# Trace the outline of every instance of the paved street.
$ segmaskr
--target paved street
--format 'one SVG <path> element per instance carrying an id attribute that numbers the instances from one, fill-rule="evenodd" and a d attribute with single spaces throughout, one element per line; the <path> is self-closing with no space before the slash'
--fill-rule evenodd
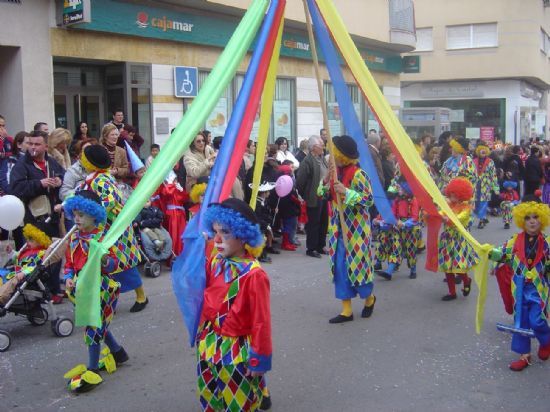
<path id="1" fill-rule="evenodd" d="M 361 301 L 354 301 L 356 321 L 341 325 L 329 325 L 327 320 L 341 310 L 328 277 L 328 259 L 307 258 L 302 247 L 297 253 L 287 252 L 274 257 L 274 263 L 265 267 L 271 278 L 274 345 L 273 369 L 268 376 L 273 402 L 273 411 L 516 411 L 521 409 L 533 412 L 549 410 L 548 384 L 550 363 L 544 364 L 535 356 L 533 365 L 521 373 L 510 372 L 507 365 L 516 356 L 509 351 L 510 336 L 495 330 L 495 321 L 510 322 L 510 318 L 504 311 L 494 278 L 490 278 L 484 329 L 480 335 L 475 335 L 474 318 L 477 289 L 466 299 L 460 296 L 456 301 L 443 302 L 439 299 L 447 292 L 442 275 L 419 271 L 418 279 L 410 280 L 404 269 L 390 282 L 376 278 L 375 291 L 378 299 L 373 317 L 368 320 L 360 319 Z M 122 296 L 111 330 L 130 354 L 130 361 L 112 375 L 102 374 L 106 382 L 92 393 L 76 396 L 68 393 L 63 376 L 64 371 L 88 359 L 80 329 L 66 339 L 55 338 L 47 326 L 35 327 L 10 315 L 0 321 L 1 327 L 10 331 L 14 339 L 11 350 L 0 355 L 0 411 L 94 411 L 196 411 L 194 350 L 187 346 L 187 337 L 171 288 L 169 273 L 164 273 L 159 279 L 144 279 L 151 303 L 141 314 L 128 313 L 134 297 L 130 294 Z M 482 241 L 501 242 L 513 232 L 503 230 L 499 219 L 494 218 L 484 231 L 473 230 L 474 236 Z M 60 311 L 70 313 L 73 307 L 64 303 Z"/>

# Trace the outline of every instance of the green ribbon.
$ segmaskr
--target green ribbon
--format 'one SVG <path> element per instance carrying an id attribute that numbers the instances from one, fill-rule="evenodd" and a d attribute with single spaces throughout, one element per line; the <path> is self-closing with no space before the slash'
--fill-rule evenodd
<path id="1" fill-rule="evenodd" d="M 101 326 L 100 301 L 101 269 L 101 258 L 114 244 L 132 222 L 148 200 L 190 145 L 235 74 L 254 38 L 268 7 L 269 0 L 254 0 L 244 16 L 189 109 L 183 117 L 159 154 L 154 160 L 101 242 L 91 240 L 88 261 L 79 274 L 76 291 L 75 322 L 77 326 Z"/>

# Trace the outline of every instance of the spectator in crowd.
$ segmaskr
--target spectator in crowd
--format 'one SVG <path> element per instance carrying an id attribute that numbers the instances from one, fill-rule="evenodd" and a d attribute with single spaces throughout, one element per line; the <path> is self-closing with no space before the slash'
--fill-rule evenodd
<path id="1" fill-rule="evenodd" d="M 300 142 L 298 150 L 296 152 L 295 157 L 298 162 L 300 162 L 304 160 L 308 153 L 308 139 L 304 139 Z"/>
<path id="2" fill-rule="evenodd" d="M 0 163 L 0 195 L 9 193 L 9 187 L 11 171 L 18 160 L 24 156 L 29 144 L 29 138 L 30 134 L 25 131 L 21 131 L 16 134 L 13 143 L 12 155 L 4 162 Z M 12 231 L 13 239 L 18 250 L 22 247 L 25 242 L 21 226 Z M 2 229 L 0 238 L 5 241 L 9 236 L 9 232 Z"/>
<path id="3" fill-rule="evenodd" d="M 221 144 L 223 137 L 224 136 L 215 136 L 212 142 L 212 146 L 211 146 L 216 153 L 220 150 Z"/>
<path id="4" fill-rule="evenodd" d="M 127 177 L 130 172 L 126 150 L 117 146 L 119 136 L 119 132 L 115 124 L 108 124 L 103 127 L 100 140 L 100 144 L 106 148 L 111 159 L 111 167 L 110 174 L 120 182 L 123 178 Z"/>
<path id="5" fill-rule="evenodd" d="M 213 149 L 205 144 L 205 139 L 203 135 L 199 133 L 195 138 L 190 147 L 186 152 L 184 156 L 184 164 L 187 174 L 186 187 L 186 191 L 189 192 L 194 184 L 195 184 L 198 178 L 209 176 L 216 156 Z"/>
<path id="6" fill-rule="evenodd" d="M 280 137 L 274 142 L 278 147 L 278 149 L 276 157 L 277 161 L 282 165 L 285 160 L 290 160 L 292 163 L 293 170 L 298 169 L 299 163 L 289 149 L 289 144 L 288 140 L 284 137 Z"/>
<path id="7" fill-rule="evenodd" d="M 76 132 L 73 136 L 73 138 L 69 148 L 70 155 L 73 162 L 77 160 L 79 155 L 75 151 L 75 147 L 78 142 L 82 140 L 85 140 L 91 137 L 89 134 L 89 130 L 87 122 L 81 121 L 78 124 Z"/>
<path id="8" fill-rule="evenodd" d="M 37 131 L 44 132 L 48 134 L 49 134 L 49 127 L 47 123 L 43 122 L 38 122 L 34 125 L 33 130 L 33 131 Z"/>
<path id="9" fill-rule="evenodd" d="M 126 123 L 120 131 L 119 137 L 116 145 L 126 150 L 127 149 L 125 141 L 127 142 L 134 152 L 140 157 L 140 149 L 144 142 L 144 140 L 133 126 Z"/>
<path id="10" fill-rule="evenodd" d="M 0 114 L 0 166 L 12 155 L 13 143 L 13 137 L 9 136 L 6 128 L 6 121 L 4 117 Z"/>
<path id="11" fill-rule="evenodd" d="M 317 191 L 320 182 L 326 179 L 328 174 L 328 165 L 324 156 L 324 141 L 318 136 L 311 136 L 308 141 L 308 154 L 301 164 L 297 172 L 296 187 L 299 193 L 306 202 L 308 221 L 305 227 L 306 233 L 306 254 L 311 257 L 321 258 L 321 254 L 327 254 L 325 247 L 326 245 L 326 236 L 328 228 L 328 215 L 327 200 L 318 196 Z"/>
<path id="12" fill-rule="evenodd" d="M 108 123 L 106 124 L 111 124 L 115 126 L 120 133 L 121 130 L 124 126 L 124 113 L 122 109 L 120 108 L 116 108 L 112 113 L 112 120 Z"/>
<path id="13" fill-rule="evenodd" d="M 382 185 L 385 187 L 385 181 L 384 174 L 382 166 L 382 159 L 380 154 L 381 140 L 380 135 L 376 133 L 370 133 L 367 138 L 368 143 L 371 156 L 373 160 L 379 178 Z"/>
<path id="14" fill-rule="evenodd" d="M 60 209 L 59 188 L 61 187 L 65 171 L 57 161 L 47 153 L 48 141 L 48 136 L 47 132 L 33 131 L 29 138 L 29 147 L 24 156 L 19 159 L 13 168 L 10 176 L 9 193 L 21 199 L 25 206 L 25 223 L 42 224 L 50 237 L 60 237 Z M 61 266 L 60 262 L 51 266 L 50 277 L 48 281 L 49 288 L 53 295 L 54 303 L 59 303 L 63 300 L 60 291 L 59 271 Z"/>
<path id="15" fill-rule="evenodd" d="M 248 172 L 253 165 L 254 164 L 256 149 L 256 144 L 253 140 L 249 140 L 247 144 L 247 146 L 243 159 L 245 171 Z"/>
<path id="16" fill-rule="evenodd" d="M 7 158 L 5 162 L 0 163 L 0 193 L 6 194 L 9 190 L 10 177 L 11 171 L 13 167 L 21 157 L 23 157 L 29 145 L 30 134 L 25 131 L 19 131 L 15 136 L 13 142 L 13 146 L 11 150 L 11 155 Z"/>
<path id="17" fill-rule="evenodd" d="M 65 173 L 62 185 L 59 192 L 60 198 L 63 201 L 72 195 L 75 191 L 84 181 L 88 173 L 82 164 L 80 157 L 83 150 L 90 145 L 97 145 L 98 143 L 97 139 L 93 138 L 89 138 L 79 141 L 75 146 L 75 153 L 77 154 L 78 160 L 67 169 Z"/>
<path id="18" fill-rule="evenodd" d="M 453 137 L 453 135 L 450 131 L 446 131 L 442 133 L 441 133 L 438 139 L 438 146 L 441 147 L 439 161 L 440 165 L 443 165 L 447 159 L 451 156 L 451 152 L 450 141 Z"/>
<path id="19" fill-rule="evenodd" d="M 383 172 L 384 179 L 381 181 L 385 190 L 387 190 L 395 174 L 396 168 L 395 157 L 390 148 L 388 144 L 385 144 L 380 151 L 382 168 Z"/>
<path id="20" fill-rule="evenodd" d="M 325 149 L 328 141 L 328 133 L 326 129 L 325 128 L 321 128 L 320 131 L 320 138 L 322 139 Z"/>
<path id="21" fill-rule="evenodd" d="M 544 176 L 540 158 L 542 154 L 540 148 L 537 146 L 532 146 L 530 150 L 530 154 L 525 163 L 524 182 L 524 196 L 529 195 L 533 195 L 540 187 Z"/>
<path id="22" fill-rule="evenodd" d="M 205 145 L 211 147 L 212 145 L 212 135 L 210 131 L 208 130 L 203 130 L 201 133 L 205 139 Z"/>
<path id="23" fill-rule="evenodd" d="M 145 166 L 148 168 L 150 167 L 153 161 L 159 153 L 160 151 L 160 146 L 157 144 L 152 144 L 150 148 L 150 156 L 147 158 Z"/>
<path id="24" fill-rule="evenodd" d="M 508 181 L 513 181 L 517 183 L 518 192 L 520 185 L 520 181 L 523 180 L 524 172 L 524 165 L 519 155 L 521 151 L 520 146 L 508 146 L 505 151 L 503 163 L 503 168 L 505 176 L 504 179 Z"/>
<path id="25" fill-rule="evenodd" d="M 66 170 L 69 168 L 72 162 L 70 156 L 68 148 L 71 142 L 71 135 L 68 129 L 61 128 L 57 128 L 53 130 L 48 139 L 48 154 L 52 157 Z"/>

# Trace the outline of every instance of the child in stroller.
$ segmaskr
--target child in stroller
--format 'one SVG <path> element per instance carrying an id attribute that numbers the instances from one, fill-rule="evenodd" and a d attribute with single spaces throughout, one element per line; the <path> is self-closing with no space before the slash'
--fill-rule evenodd
<path id="1" fill-rule="evenodd" d="M 58 336 L 62 337 L 69 336 L 73 330 L 73 324 L 70 319 L 57 316 L 56 311 L 52 303 L 51 294 L 46 288 L 43 283 L 50 275 L 46 266 L 60 260 L 59 250 L 63 249 L 65 243 L 61 241 L 51 248 L 52 241 L 40 224 L 36 222 L 35 226 L 27 223 L 23 229 L 23 234 L 27 243 L 15 254 L 13 266 L 5 269 L 0 273 L 0 317 L 4 317 L 6 313 L 11 312 L 17 315 L 26 316 L 30 323 L 37 326 L 45 324 L 49 316 L 52 315 L 52 330 Z M 7 331 L 0 330 L 0 352 L 6 351 L 11 344 L 11 337 Z M 49 304 L 49 312 L 41 306 L 45 303 Z"/>
<path id="2" fill-rule="evenodd" d="M 138 215 L 135 221 L 139 229 L 142 248 L 149 262 L 146 263 L 146 275 L 156 277 L 160 274 L 160 265 L 158 261 L 166 260 L 172 256 L 172 240 L 167 230 L 162 225 L 164 216 L 162 212 L 159 208 L 152 206 L 150 200 Z"/>

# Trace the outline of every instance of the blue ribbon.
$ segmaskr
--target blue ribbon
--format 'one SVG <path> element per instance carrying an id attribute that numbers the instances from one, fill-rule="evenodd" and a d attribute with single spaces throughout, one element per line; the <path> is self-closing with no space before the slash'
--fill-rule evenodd
<path id="1" fill-rule="evenodd" d="M 316 5 L 313 0 L 308 0 L 309 9 L 320 48 L 325 58 L 326 65 L 335 91 L 336 98 L 338 103 L 345 127 L 349 134 L 355 141 L 357 145 L 360 157 L 360 165 L 370 179 L 372 188 L 374 201 L 376 206 L 384 221 L 390 224 L 395 224 L 396 220 L 392 212 L 390 203 L 387 198 L 382 184 L 381 183 L 367 144 L 365 142 L 365 136 L 352 104 L 352 100 L 340 69 L 338 56 L 330 37 L 326 26 L 322 18 Z"/>
<path id="2" fill-rule="evenodd" d="M 206 242 L 202 235 L 204 231 L 203 224 L 203 215 L 210 203 L 219 201 L 224 179 L 227 172 L 240 127 L 258 71 L 259 66 L 275 16 L 279 0 L 273 0 L 270 5 L 263 22 L 252 58 L 247 71 L 216 160 L 211 174 L 200 212 L 192 218 L 182 236 L 184 245 L 182 253 L 176 258 L 172 270 L 172 282 L 175 295 L 189 333 L 189 343 L 193 347 L 198 327 L 202 310 L 206 280 L 205 266 L 206 262 L 205 250 Z"/>

